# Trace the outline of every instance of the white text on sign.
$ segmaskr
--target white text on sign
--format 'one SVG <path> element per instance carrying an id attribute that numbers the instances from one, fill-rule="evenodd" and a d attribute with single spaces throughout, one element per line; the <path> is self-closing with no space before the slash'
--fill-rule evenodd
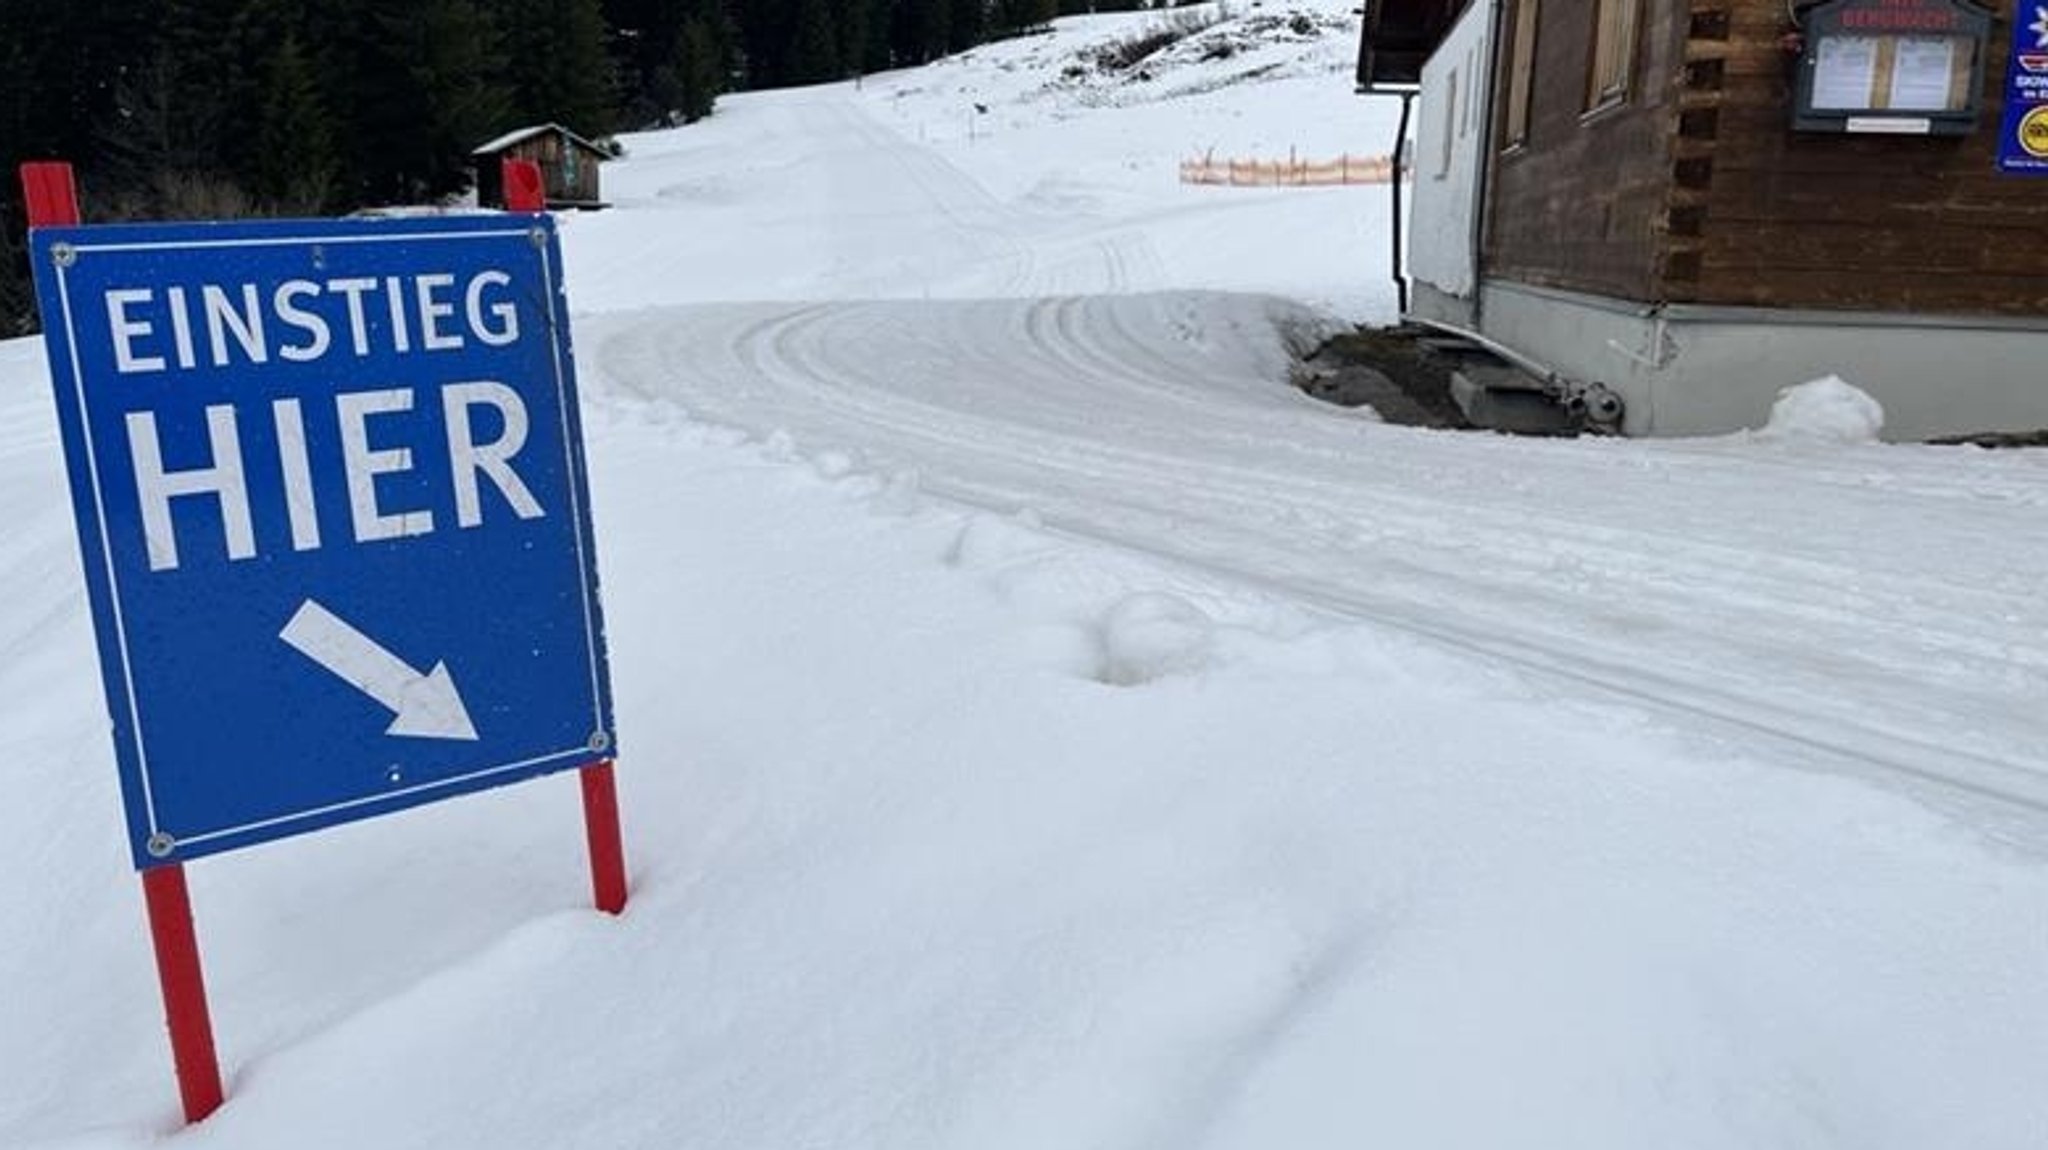
<path id="1" fill-rule="evenodd" d="M 267 289 L 255 284 L 111 289 L 103 295 L 116 372 L 130 375 L 282 361 L 304 364 L 327 358 L 504 348 L 520 340 L 519 320 L 507 273 L 490 268 L 458 282 L 450 274 L 285 281 Z M 472 528 L 484 523 L 482 480 L 487 480 L 519 519 L 540 519 L 546 513 L 512 465 L 531 429 L 526 407 L 517 390 L 493 379 L 442 384 L 437 403 L 426 401 L 440 426 L 416 412 L 416 388 L 396 387 L 337 393 L 331 399 L 353 539 L 359 543 L 427 535 L 437 527 L 432 509 L 388 507 L 379 496 L 377 477 L 414 470 L 414 448 L 423 434 L 445 441 L 457 527 Z M 283 488 L 291 549 L 310 552 L 323 546 L 303 399 L 281 397 L 259 415 L 222 402 L 204 407 L 209 464 L 175 470 L 167 467 L 157 413 L 143 409 L 125 412 L 125 430 L 150 569 L 163 572 L 181 566 L 173 501 L 194 496 L 217 499 L 227 558 L 254 559 L 260 552 L 242 436 L 244 418 L 269 419 Z M 479 439 L 477 408 L 495 413 L 494 437 Z"/>
<path id="2" fill-rule="evenodd" d="M 337 351 L 336 332 L 346 333 L 348 351 L 359 359 L 378 352 L 407 353 L 463 350 L 472 339 L 488 347 L 505 347 L 519 340 L 517 307 L 506 297 L 511 277 L 492 268 L 472 275 L 459 293 L 453 274 L 283 281 L 267 291 L 255 284 L 123 288 L 105 292 L 104 302 L 118 373 L 132 374 L 201 367 L 200 346 L 203 340 L 206 364 L 223 368 L 235 363 L 266 364 L 276 358 L 295 363 L 311 363 Z"/>

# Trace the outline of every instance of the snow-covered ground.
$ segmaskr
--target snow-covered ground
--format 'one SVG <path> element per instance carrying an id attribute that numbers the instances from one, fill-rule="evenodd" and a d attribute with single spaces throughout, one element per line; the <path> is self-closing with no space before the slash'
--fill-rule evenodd
<path id="1" fill-rule="evenodd" d="M 121 820 L 40 347 L 0 342 L 0 750 L 9 766 L 0 855 L 0 1144 L 78 1147 L 1113 1147 L 2036 1148 L 2048 1134 L 2048 760 L 2040 708 L 2048 693 L 2048 455 L 1872 443 L 1869 410 L 1845 384 L 1799 389 L 1757 434 L 1685 442 L 1529 441 L 1388 427 L 1290 391 L 1287 352 L 1345 320 L 1386 318 L 1384 189 L 1222 190 L 1175 183 L 1180 158 L 1384 151 L 1392 117 L 1350 93 L 1350 0 L 1240 5 L 1229 56 L 1189 44 L 1140 81 L 1066 69 L 1152 18 L 1105 16 L 863 84 L 728 98 L 705 124 L 635 137 L 604 178 L 616 210 L 564 220 L 622 739 L 620 778 L 635 896 L 622 920 L 588 912 L 575 782 L 560 777 L 194 864 L 191 875 L 231 1102 L 182 1134 Z"/>

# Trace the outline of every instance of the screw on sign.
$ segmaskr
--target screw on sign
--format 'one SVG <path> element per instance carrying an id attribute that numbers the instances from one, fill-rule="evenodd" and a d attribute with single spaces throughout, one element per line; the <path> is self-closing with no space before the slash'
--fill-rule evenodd
<path id="1" fill-rule="evenodd" d="M 185 861 L 562 770 L 580 772 L 594 897 L 601 910 L 621 912 L 627 891 L 611 762 L 616 744 L 560 258 L 551 219 L 537 214 L 80 227 L 68 166 L 24 166 L 37 288 L 134 861 L 142 872 L 184 1111 L 196 1123 L 223 1097 L 183 869 Z M 538 171 L 506 182 L 520 206 L 538 208 Z"/>

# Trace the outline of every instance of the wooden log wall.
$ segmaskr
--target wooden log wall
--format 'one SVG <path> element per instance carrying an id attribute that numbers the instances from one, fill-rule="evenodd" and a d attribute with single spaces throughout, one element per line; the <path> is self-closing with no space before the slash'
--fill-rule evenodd
<path id="1" fill-rule="evenodd" d="M 1596 0 L 1540 0 L 1526 145 L 1496 155 L 1485 259 L 1487 276 L 1635 300 L 1653 300 L 1662 293 L 1674 133 L 1679 119 L 1673 78 L 1682 63 L 1687 0 L 1642 0 L 1637 56 L 1626 101 L 1589 113 L 1585 108 Z M 1504 121 L 1508 80 L 1504 63 L 1496 84 L 1496 124 Z M 1504 43 L 1512 43 L 1512 28 L 1504 29 Z"/>
<path id="2" fill-rule="evenodd" d="M 599 159 L 582 148 L 566 144 L 557 133 L 549 132 L 524 140 L 507 149 L 505 154 L 515 158 L 531 160 L 541 166 L 545 184 L 545 194 L 550 201 L 567 202 L 595 202 L 601 198 L 599 180 Z M 570 165 L 576 168 L 576 179 L 572 185 L 568 177 Z"/>
<path id="3" fill-rule="evenodd" d="M 1951 137 L 1795 133 L 1789 129 L 1796 58 L 1780 41 L 1790 29 L 1781 0 L 1689 0 L 1665 231 L 1661 297 L 1676 301 L 1780 307 L 2048 317 L 2048 179 L 2001 176 L 1996 169 L 1997 95 L 2004 85 L 2016 0 L 1999 0 L 1983 74 L 1985 112 L 1971 135 Z"/>

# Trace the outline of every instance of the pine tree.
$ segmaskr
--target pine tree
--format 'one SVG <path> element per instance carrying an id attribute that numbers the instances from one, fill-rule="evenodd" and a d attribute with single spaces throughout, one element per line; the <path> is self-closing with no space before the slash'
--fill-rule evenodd
<path id="1" fill-rule="evenodd" d="M 606 53 L 604 16 L 599 0 L 499 0 L 494 11 L 502 34 L 502 66 L 510 96 L 509 117 L 523 124 L 559 122 L 585 135 L 598 135 L 614 128 L 615 87 L 611 62 Z"/>
<path id="2" fill-rule="evenodd" d="M 787 77 L 789 82 L 803 84 L 840 79 L 842 75 L 840 59 L 838 30 L 831 9 L 831 0 L 800 0 L 795 19 L 796 36 L 790 58 Z"/>
<path id="3" fill-rule="evenodd" d="M 446 196 L 468 185 L 470 149 L 507 127 L 510 102 L 496 67 L 500 58 L 495 25 L 473 0 L 368 0 L 358 29 L 352 167 L 355 202 L 410 202 Z"/>
<path id="4" fill-rule="evenodd" d="M 182 163 L 193 171 L 222 171 L 231 166 L 235 132 L 242 124 L 237 114 L 245 107 L 240 83 L 249 70 L 239 66 L 234 33 L 241 0 L 172 0 L 165 4 L 154 71 L 164 87 L 160 96 L 169 134 L 178 138 Z"/>
<path id="5" fill-rule="evenodd" d="M 897 67 L 923 63 L 947 54 L 951 37 L 951 19 L 954 0 L 896 0 L 890 27 L 893 62 Z"/>
<path id="6" fill-rule="evenodd" d="M 149 0 L 0 0 L 0 117 L 0 334 L 30 333 L 36 323 L 23 239 L 25 224 L 16 167 L 25 160 L 69 160 L 77 166 L 87 218 L 104 219 L 114 182 L 101 161 L 99 136 L 114 116 L 114 98 L 118 80 L 151 52 L 158 15 Z"/>
<path id="7" fill-rule="evenodd" d="M 108 176 L 102 192 L 107 199 L 122 201 L 115 214 L 125 217 L 147 217 L 163 215 L 162 192 L 167 186 L 189 180 L 212 169 L 223 130 L 224 104 L 209 96 L 192 94 L 189 73 L 167 47 L 160 47 L 148 60 L 127 71 L 116 88 L 112 107 L 97 132 L 98 167 Z"/>
<path id="8" fill-rule="evenodd" d="M 955 53 L 964 51 L 984 41 L 989 33 L 989 0 L 951 0 L 946 36 L 946 51 Z"/>
<path id="9" fill-rule="evenodd" d="M 724 89 L 724 49 L 716 24 L 710 18 L 699 16 L 686 21 L 681 31 L 676 64 L 678 82 L 675 100 L 671 106 L 687 124 L 711 114 L 717 97 Z"/>
<path id="10" fill-rule="evenodd" d="M 0 189 L 0 338 L 31 334 L 35 329 L 35 311 L 25 247 L 26 221 L 11 178 Z M 0 44 L 0 157 L 6 173 L 11 173 L 36 150 L 30 136 L 31 95 L 26 89 L 29 78 L 28 52 L 22 44 L 11 38 Z M 0 16 L 11 15 L 0 6 Z"/>
<path id="11" fill-rule="evenodd" d="M 300 74 L 289 82 L 305 90 L 285 96 L 301 105 L 292 113 L 302 119 L 312 114 L 322 121 L 317 130 L 331 141 L 334 132 L 327 119 L 318 73 L 305 46 L 308 42 L 306 16 L 303 0 L 241 0 L 229 21 L 224 42 L 219 47 L 236 65 L 214 79 L 211 85 L 227 104 L 218 124 L 218 166 L 252 189 L 263 183 L 266 170 L 273 165 L 265 155 L 264 136 L 268 127 L 277 53 L 290 40 L 297 59 L 283 66 Z"/>
<path id="12" fill-rule="evenodd" d="M 1060 14 L 1059 0 L 997 0 L 995 17 L 1000 31 L 1006 35 L 1044 27 Z"/>
<path id="13" fill-rule="evenodd" d="M 869 0 L 864 20 L 858 58 L 858 70 L 863 73 L 872 73 L 886 70 L 893 66 L 890 45 L 891 0 Z"/>
<path id="14" fill-rule="evenodd" d="M 236 112 L 248 103 L 237 89 L 245 70 L 230 67 L 235 9 L 223 0 L 172 0 L 164 6 L 163 25 L 148 37 L 150 51 L 118 71 L 109 106 L 94 128 L 98 167 L 106 177 L 101 207 L 121 217 L 176 217 L 207 208 L 189 194 L 195 185 L 228 180 L 235 157 L 232 153 L 238 141 Z"/>
<path id="15" fill-rule="evenodd" d="M 322 210 L 332 197 L 337 174 L 332 126 L 318 90 L 314 68 L 294 35 L 289 35 L 275 47 L 264 67 L 258 113 L 252 186 L 273 211 L 290 214 L 315 214 Z"/>
<path id="16" fill-rule="evenodd" d="M 601 6 L 615 76 L 617 113 L 623 126 L 637 127 L 696 119 L 710 113 L 711 103 L 725 85 L 728 33 L 722 0 L 604 0 Z"/>
<path id="17" fill-rule="evenodd" d="M 684 0 L 671 11 L 682 18 L 666 34 L 668 39 L 660 45 L 659 63 L 667 75 L 660 77 L 659 119 L 670 120 L 672 113 L 686 123 L 711 115 L 717 97 L 730 88 L 743 53 L 741 32 L 728 13 L 729 5 L 721 0 Z"/>
<path id="18" fill-rule="evenodd" d="M 790 83 L 792 56 L 796 38 L 796 12 L 792 0 L 741 0 L 733 5 L 739 40 L 739 62 L 745 78 L 745 86 L 751 88 L 768 88 Z"/>
<path id="19" fill-rule="evenodd" d="M 873 20 L 874 0 L 842 0 L 837 28 L 843 74 L 860 75 L 871 70 L 865 58 L 870 38 L 869 29 Z"/>

